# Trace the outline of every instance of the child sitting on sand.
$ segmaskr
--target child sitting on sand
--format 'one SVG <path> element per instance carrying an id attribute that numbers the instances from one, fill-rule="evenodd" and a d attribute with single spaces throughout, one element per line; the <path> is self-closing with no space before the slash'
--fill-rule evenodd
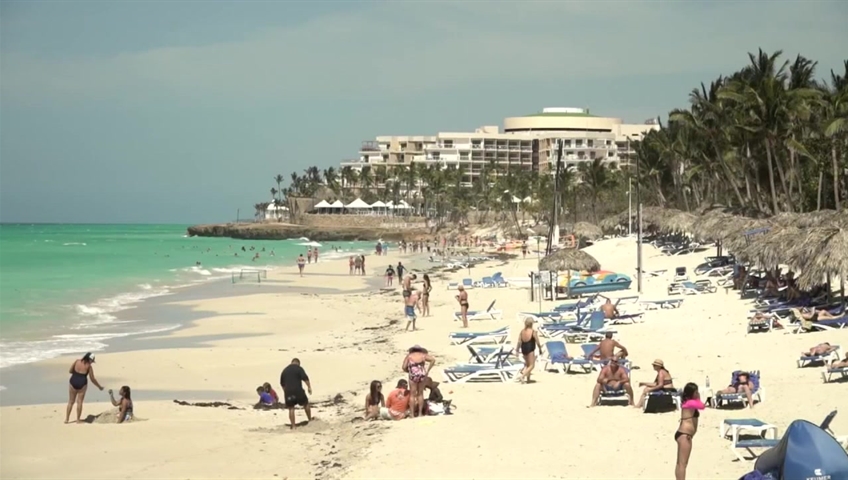
<path id="1" fill-rule="evenodd" d="M 271 386 L 271 384 L 267 382 L 266 381 L 263 385 L 264 391 L 270 395 L 272 399 L 274 404 L 275 404 L 279 403 L 279 399 L 278 395 Z"/>
<path id="2" fill-rule="evenodd" d="M 256 391 L 259 396 L 259 404 L 265 406 L 272 406 L 274 403 L 272 396 L 267 392 L 265 390 L 264 386 L 258 386 Z"/>

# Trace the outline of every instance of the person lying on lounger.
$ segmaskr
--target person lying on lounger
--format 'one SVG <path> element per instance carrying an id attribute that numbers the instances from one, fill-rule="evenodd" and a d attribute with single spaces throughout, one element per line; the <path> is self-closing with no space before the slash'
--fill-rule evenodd
<path id="1" fill-rule="evenodd" d="M 827 342 L 823 342 L 811 348 L 807 351 L 801 353 L 802 356 L 816 356 L 825 355 L 829 354 L 837 349 L 831 345 Z"/>
<path id="2" fill-rule="evenodd" d="M 769 319 L 772 319 L 772 323 L 773 327 L 779 329 L 784 328 L 779 321 L 777 316 L 769 314 L 765 314 L 761 312 L 757 312 L 749 321 L 749 325 L 764 325 L 768 323 Z"/>
<path id="3" fill-rule="evenodd" d="M 834 361 L 831 363 L 830 368 L 848 368 L 848 352 L 842 360 Z"/>
<path id="4" fill-rule="evenodd" d="M 723 394 L 744 393 L 747 399 L 749 408 L 753 408 L 753 386 L 750 381 L 749 375 L 746 373 L 740 373 L 737 377 L 737 381 L 726 388 L 716 393 Z"/>
<path id="5" fill-rule="evenodd" d="M 828 319 L 839 318 L 839 316 L 831 314 L 828 310 L 824 309 L 817 310 L 813 308 L 801 312 L 803 319 L 814 322 L 819 319 Z"/>
<path id="6" fill-rule="evenodd" d="M 590 360 L 599 360 L 603 362 L 613 359 L 625 359 L 628 355 L 628 351 L 623 345 L 612 339 L 613 335 L 613 332 L 606 332 L 604 337 L 596 347 L 585 357 Z M 620 350 L 616 354 L 615 350 L 616 348 Z"/>
<path id="7" fill-rule="evenodd" d="M 630 406 L 634 406 L 633 399 L 633 392 L 630 383 L 630 379 L 625 369 L 621 368 L 617 359 L 612 359 L 601 371 L 599 375 L 595 386 L 593 390 L 592 401 L 589 407 L 597 405 L 601 392 L 602 387 L 606 391 L 615 391 L 624 389 L 628 396 Z"/>

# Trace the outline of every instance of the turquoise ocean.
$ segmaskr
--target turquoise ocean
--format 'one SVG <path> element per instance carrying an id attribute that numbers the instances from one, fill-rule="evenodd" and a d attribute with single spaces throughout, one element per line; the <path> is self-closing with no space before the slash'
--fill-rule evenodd
<path id="1" fill-rule="evenodd" d="M 107 347 L 109 339 L 167 331 L 181 326 L 150 321 L 127 321 L 117 319 L 114 313 L 135 307 L 148 298 L 173 294 L 175 289 L 211 281 L 230 281 L 232 273 L 247 269 L 269 269 L 294 266 L 296 256 L 305 251 L 308 239 L 272 240 L 267 241 L 188 237 L 185 225 L 129 225 L 1 224 L 0 229 L 0 368 L 37 361 L 62 355 L 101 350 Z M 372 242 L 327 242 L 320 247 L 321 259 L 337 258 L 372 248 Z M 251 260 L 257 252 L 260 256 L 256 261 Z"/>

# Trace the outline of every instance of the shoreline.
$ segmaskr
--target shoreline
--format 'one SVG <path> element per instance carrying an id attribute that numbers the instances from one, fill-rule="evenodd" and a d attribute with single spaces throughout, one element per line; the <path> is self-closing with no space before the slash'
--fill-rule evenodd
<path id="1" fill-rule="evenodd" d="M 139 328 L 151 322 L 143 318 L 139 320 L 131 313 L 150 305 L 161 304 L 176 296 L 180 297 L 196 288 L 218 283 L 229 283 L 232 274 L 244 270 L 262 270 L 267 272 L 293 265 L 296 256 L 282 251 L 278 257 L 265 256 L 258 265 L 251 265 L 248 258 L 234 258 L 225 265 L 208 264 L 174 268 L 145 278 L 132 278 L 117 287 L 110 286 L 90 289 L 84 295 L 46 307 L 51 314 L 44 321 L 36 317 L 33 322 L 13 322 L 4 326 L 0 354 L 0 369 L 4 374 L 10 368 L 73 353 L 89 351 L 96 352 L 101 351 L 113 341 L 130 336 L 151 335 L 163 332 L 167 326 L 159 325 L 152 328 Z M 346 258 L 346 254 L 365 252 L 368 244 L 352 245 L 350 252 L 325 251 L 322 257 L 323 262 Z M 0 386 L 7 387 L 4 381 L 0 381 Z M 242 259 L 249 264 L 239 263 Z"/>

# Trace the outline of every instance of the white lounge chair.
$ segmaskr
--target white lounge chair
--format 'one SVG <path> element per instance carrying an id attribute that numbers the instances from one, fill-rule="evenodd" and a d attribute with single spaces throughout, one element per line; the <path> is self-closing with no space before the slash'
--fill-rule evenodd
<path id="1" fill-rule="evenodd" d="M 494 309 L 494 306 L 497 300 L 493 300 L 489 306 L 485 311 L 467 311 L 467 320 L 499 320 L 503 318 L 503 311 Z M 455 312 L 454 319 L 456 321 L 461 320 L 461 312 Z"/>
<path id="2" fill-rule="evenodd" d="M 826 363 L 830 360 L 840 360 L 840 345 L 831 345 L 831 351 L 825 354 L 819 355 L 804 355 L 798 358 L 797 363 L 798 368 L 801 368 L 810 364 L 817 363 Z"/>
<path id="3" fill-rule="evenodd" d="M 505 343 L 509 335 L 509 327 L 506 326 L 499 329 L 487 332 L 451 332 L 449 336 L 452 345 L 457 345 L 485 344 L 488 343 L 501 344 Z"/>
<path id="4" fill-rule="evenodd" d="M 453 383 L 488 382 L 504 383 L 509 381 L 523 369 L 524 365 L 520 364 L 505 366 L 499 362 L 495 364 L 462 365 L 447 367 L 442 371 L 446 382 Z"/>

